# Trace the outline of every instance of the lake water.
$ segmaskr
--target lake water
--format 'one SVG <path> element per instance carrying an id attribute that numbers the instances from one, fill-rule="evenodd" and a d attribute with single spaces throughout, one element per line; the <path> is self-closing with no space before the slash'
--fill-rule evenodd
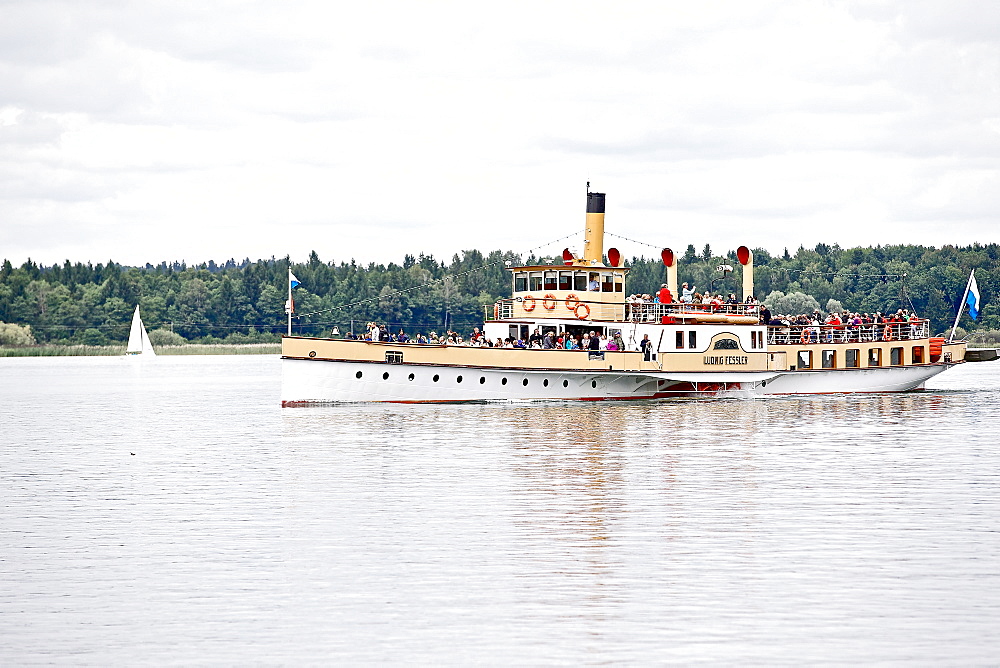
<path id="1" fill-rule="evenodd" d="M 901 662 L 931 665 L 996 664 L 1000 651 L 1000 363 L 967 364 L 935 378 L 932 390 L 916 394 L 625 403 L 346 406 L 300 409 L 279 408 L 280 361 L 274 356 L 159 357 L 145 364 L 114 358 L 0 358 L 0 665 L 383 664 L 597 664 L 601 663 L 818 664 Z"/>

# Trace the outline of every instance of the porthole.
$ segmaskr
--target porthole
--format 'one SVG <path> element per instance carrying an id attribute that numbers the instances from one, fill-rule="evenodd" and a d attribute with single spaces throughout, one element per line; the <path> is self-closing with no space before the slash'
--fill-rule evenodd
<path id="1" fill-rule="evenodd" d="M 461 375 L 457 376 L 456 381 L 457 383 L 461 383 L 463 381 L 463 377 L 464 376 Z"/>
<path id="2" fill-rule="evenodd" d="M 439 375 L 435 374 L 432 379 L 434 383 L 439 381 Z"/>
<path id="3" fill-rule="evenodd" d="M 479 384 L 483 384 L 486 382 L 486 378 L 485 377 L 481 377 L 479 382 L 481 383 Z"/>
<path id="4" fill-rule="evenodd" d="M 311 358 L 315 358 L 316 356 L 316 351 L 310 351 L 307 355 Z"/>
<path id="5" fill-rule="evenodd" d="M 360 379 L 361 377 L 362 379 L 363 374 L 360 370 L 356 374 L 356 378 Z"/>
<path id="6" fill-rule="evenodd" d="M 564 380 L 563 382 L 563 386 L 564 388 L 568 387 L 568 380 Z"/>
<path id="7" fill-rule="evenodd" d="M 528 384 L 528 380 L 526 377 L 522 382 L 523 386 L 527 386 Z"/>
<path id="8" fill-rule="evenodd" d="M 597 385 L 596 381 L 592 381 L 592 388 L 596 388 L 597 386 Z"/>
<path id="9" fill-rule="evenodd" d="M 415 377 L 416 376 L 412 373 L 411 372 L 408 376 L 409 381 L 413 381 Z"/>
<path id="10" fill-rule="evenodd" d="M 506 385 L 508 380 L 505 376 L 503 379 L 502 377 L 501 383 L 502 385 Z"/>
<path id="11" fill-rule="evenodd" d="M 383 380 L 388 380 L 389 376 L 389 374 L 388 372 L 384 372 L 382 376 Z"/>
<path id="12" fill-rule="evenodd" d="M 544 387 L 548 387 L 549 383 L 549 381 L 548 379 L 544 379 L 543 381 L 543 385 Z"/>

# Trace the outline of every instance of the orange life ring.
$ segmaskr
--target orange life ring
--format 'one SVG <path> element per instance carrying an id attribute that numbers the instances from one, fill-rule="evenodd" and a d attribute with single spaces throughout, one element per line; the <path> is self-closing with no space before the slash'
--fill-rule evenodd
<path id="1" fill-rule="evenodd" d="M 574 294 L 572 293 L 566 296 L 565 302 L 567 309 L 571 311 L 575 311 L 576 307 L 580 304 L 580 299 Z"/>
<path id="2" fill-rule="evenodd" d="M 893 339 L 891 325 L 887 324 L 883 331 L 883 341 L 892 341 Z"/>
<path id="3" fill-rule="evenodd" d="M 495 302 L 494 307 L 494 320 L 498 320 L 499 318 L 499 304 Z"/>
<path id="4" fill-rule="evenodd" d="M 556 305 L 557 299 L 555 295 L 551 293 L 545 295 L 542 301 L 542 304 L 545 309 L 550 311 L 554 309 Z"/>
<path id="5" fill-rule="evenodd" d="M 590 314 L 590 310 L 589 306 L 585 303 L 579 302 L 574 310 L 574 313 L 579 320 L 585 320 L 589 318 Z M 585 309 L 585 313 L 581 315 L 581 309 Z"/>
<path id="6" fill-rule="evenodd" d="M 526 312 L 530 312 L 534 310 L 536 305 L 536 301 L 533 296 L 529 295 L 523 299 L 523 310 Z"/>
<path id="7" fill-rule="evenodd" d="M 808 344 L 810 340 L 809 334 L 807 328 L 803 328 L 801 333 L 800 340 L 800 344 Z"/>

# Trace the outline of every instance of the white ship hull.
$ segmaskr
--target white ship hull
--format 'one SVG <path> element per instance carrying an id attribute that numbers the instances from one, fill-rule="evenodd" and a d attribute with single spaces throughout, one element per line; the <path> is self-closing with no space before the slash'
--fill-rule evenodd
<path id="1" fill-rule="evenodd" d="M 902 392 L 922 389 L 926 381 L 951 366 L 943 364 L 875 369 L 740 373 L 595 371 L 506 369 L 365 362 L 285 359 L 283 363 L 282 406 L 361 402 L 448 402 L 570 400 L 599 401 L 721 396 L 748 397 L 795 394 Z"/>
<path id="2" fill-rule="evenodd" d="M 312 360 L 283 359 L 282 402 L 284 406 L 347 402 L 457 402 L 535 400 L 602 400 L 655 398 L 659 384 L 657 378 L 619 372 L 521 370 L 354 362 L 319 362 Z"/>

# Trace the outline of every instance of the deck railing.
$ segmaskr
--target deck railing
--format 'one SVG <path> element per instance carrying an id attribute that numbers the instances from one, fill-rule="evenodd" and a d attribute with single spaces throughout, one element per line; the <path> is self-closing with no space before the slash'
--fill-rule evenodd
<path id="1" fill-rule="evenodd" d="M 626 320 L 633 322 L 661 322 L 664 317 L 673 318 L 704 314 L 720 314 L 758 317 L 759 313 L 759 305 L 739 304 L 723 304 L 719 305 L 705 304 L 672 303 L 666 304 L 646 302 L 626 302 Z"/>
<path id="2" fill-rule="evenodd" d="M 797 325 L 768 327 L 768 343 L 776 345 L 871 342 L 881 342 L 924 339 L 929 337 L 929 320 L 917 320 L 909 322 L 899 323 L 826 326 Z"/>

